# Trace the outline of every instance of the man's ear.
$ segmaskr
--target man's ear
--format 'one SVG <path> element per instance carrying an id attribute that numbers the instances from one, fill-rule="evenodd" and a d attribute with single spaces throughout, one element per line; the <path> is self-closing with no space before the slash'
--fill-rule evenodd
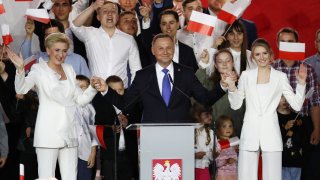
<path id="1" fill-rule="evenodd" d="M 152 54 L 155 55 L 154 50 L 154 46 L 152 46 L 151 49 Z"/>

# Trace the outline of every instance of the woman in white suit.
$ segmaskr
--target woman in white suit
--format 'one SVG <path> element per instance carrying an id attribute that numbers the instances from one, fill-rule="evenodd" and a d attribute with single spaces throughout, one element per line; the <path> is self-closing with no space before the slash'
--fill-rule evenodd
<path id="1" fill-rule="evenodd" d="M 25 78 L 23 59 L 12 52 L 11 50 L 7 49 L 8 55 L 17 68 L 15 80 L 16 94 L 26 94 L 31 88 L 35 87 L 39 97 L 39 108 L 36 122 L 34 138 L 34 145 L 36 149 L 38 164 L 38 171 L 40 179 L 50 178 L 55 176 L 56 162 L 58 158 L 62 180 L 76 180 L 77 168 L 77 135 L 75 129 L 74 113 L 76 104 L 84 105 L 90 102 L 98 91 L 105 91 L 107 87 L 101 78 L 94 77 L 91 81 L 91 86 L 84 92 L 76 85 L 76 75 L 71 65 L 64 64 L 69 46 L 69 40 L 65 34 L 59 33 L 49 34 L 45 41 L 46 50 L 49 56 L 48 62 L 42 61 L 32 66 L 31 70 Z"/>
<path id="2" fill-rule="evenodd" d="M 238 176 L 239 180 L 257 180 L 258 162 L 260 151 L 262 151 L 263 173 L 263 180 L 281 180 L 282 153 L 282 140 L 276 110 L 282 94 L 294 110 L 299 111 L 303 104 L 305 97 L 306 69 L 302 64 L 296 75 L 299 82 L 296 89 L 296 95 L 293 91 L 285 74 L 272 68 L 270 64 L 273 58 L 273 53 L 268 42 L 263 39 L 257 39 L 252 46 L 252 59 L 256 61 L 258 67 L 255 69 L 244 71 L 239 79 L 238 88 L 232 80 L 226 79 L 228 86 L 228 96 L 232 109 L 239 109 L 245 98 L 246 108 L 244 122 L 241 133 L 240 144 L 240 150 L 238 168 Z"/>

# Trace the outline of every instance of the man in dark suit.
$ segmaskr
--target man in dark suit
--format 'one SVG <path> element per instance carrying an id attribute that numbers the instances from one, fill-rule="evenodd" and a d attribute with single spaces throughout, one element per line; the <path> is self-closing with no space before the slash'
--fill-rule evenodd
<path id="1" fill-rule="evenodd" d="M 141 102 L 143 106 L 143 116 L 142 123 L 185 123 L 192 122 L 189 112 L 191 104 L 190 97 L 194 98 L 199 102 L 204 104 L 211 105 L 226 93 L 221 88 L 220 84 L 216 86 L 212 92 L 207 91 L 201 84 L 196 77 L 193 70 L 182 65 L 172 62 L 172 60 L 174 53 L 175 47 L 173 38 L 167 34 L 159 34 L 154 37 L 152 44 L 152 52 L 155 57 L 157 62 L 153 65 L 147 67 L 137 72 L 136 76 L 131 86 L 125 95 L 126 107 L 127 111 L 130 112 L 130 110 L 136 103 Z"/>
<path id="2" fill-rule="evenodd" d="M 198 68 L 198 64 L 192 48 L 182 43 L 176 39 L 177 30 L 179 29 L 179 16 L 177 12 L 173 10 L 169 9 L 163 11 L 159 14 L 160 26 L 161 32 L 167 34 L 173 38 L 175 46 L 175 51 L 173 56 L 173 60 L 174 62 L 182 64 L 191 68 L 196 72 Z M 143 30 L 142 32 L 143 36 L 146 40 L 147 43 L 151 44 L 152 35 L 153 33 L 147 30 Z M 155 56 L 152 56 L 153 61 L 156 62 L 156 60 Z M 149 27 L 151 28 L 151 30 L 156 28 Z"/>

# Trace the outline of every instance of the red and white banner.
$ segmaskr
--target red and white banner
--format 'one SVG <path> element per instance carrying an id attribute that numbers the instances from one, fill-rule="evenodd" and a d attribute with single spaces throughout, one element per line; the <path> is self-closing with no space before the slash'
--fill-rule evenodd
<path id="1" fill-rule="evenodd" d="M 37 61 L 37 57 L 34 55 L 33 55 L 28 58 L 24 60 L 24 68 L 25 72 L 29 72 L 33 64 L 35 64 Z"/>
<path id="2" fill-rule="evenodd" d="M 240 17 L 248 6 L 249 6 L 250 2 L 251 1 L 243 0 L 237 0 L 237 1 L 233 3 L 229 2 L 226 2 L 223 6 L 217 17 L 221 20 L 229 24 L 233 24 L 234 21 Z"/>
<path id="3" fill-rule="evenodd" d="M 9 25 L 7 24 L 2 24 L 1 27 L 1 31 L 2 35 L 3 43 L 8 46 L 12 41 L 13 43 L 13 39 L 11 35 L 10 36 Z"/>
<path id="4" fill-rule="evenodd" d="M 4 7 L 3 2 L 4 1 L 0 0 L 0 14 L 6 13 L 5 12 L 5 8 Z"/>
<path id="5" fill-rule="evenodd" d="M 239 145 L 239 141 L 240 141 L 238 137 L 234 137 L 229 139 L 223 140 L 219 140 L 218 142 L 217 149 L 221 149 L 219 150 L 230 148 L 228 147 L 232 147 L 238 145 Z"/>
<path id="6" fill-rule="evenodd" d="M 32 19 L 46 24 L 50 22 L 49 14 L 48 13 L 46 9 L 27 9 L 25 17 L 29 18 L 27 19 Z"/>
<path id="7" fill-rule="evenodd" d="M 102 147 L 105 149 L 106 149 L 106 145 L 104 141 L 104 135 L 103 137 L 104 132 L 104 128 L 106 128 L 102 125 L 89 125 L 90 131 L 94 138 L 100 145 Z"/>
<path id="8" fill-rule="evenodd" d="M 200 33 L 209 36 L 213 33 L 215 24 L 216 24 L 217 17 L 206 14 L 200 12 L 194 11 L 193 10 L 187 27 L 187 29 L 190 31 Z"/>
<path id="9" fill-rule="evenodd" d="M 304 60 L 305 58 L 305 43 L 300 43 L 284 42 L 280 42 L 279 47 L 279 58 L 285 60 Z"/>
<path id="10" fill-rule="evenodd" d="M 20 176 L 19 180 L 24 180 L 25 179 L 24 176 L 24 165 L 22 164 L 20 164 L 19 170 L 19 174 Z"/>
<path id="11" fill-rule="evenodd" d="M 182 180 L 182 159 L 153 159 L 152 162 L 152 180 L 160 180 L 165 179 L 178 180 Z"/>

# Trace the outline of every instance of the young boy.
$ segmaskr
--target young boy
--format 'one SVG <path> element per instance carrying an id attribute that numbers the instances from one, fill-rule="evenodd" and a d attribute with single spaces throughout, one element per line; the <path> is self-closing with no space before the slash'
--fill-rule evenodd
<path id="1" fill-rule="evenodd" d="M 96 147 L 98 144 L 94 139 L 89 129 L 89 125 L 94 125 L 95 111 L 92 105 L 89 104 L 83 107 L 77 106 L 75 114 L 77 133 L 78 131 L 78 140 L 79 144 L 78 149 L 78 169 L 77 180 L 92 180 L 92 168 L 95 164 L 96 151 Z M 84 91 L 88 88 L 90 84 L 90 79 L 83 75 L 77 75 L 76 78 L 80 88 Z"/>
<path id="2" fill-rule="evenodd" d="M 283 143 L 282 164 L 282 180 L 300 180 L 302 163 L 302 142 L 304 141 L 303 137 L 303 123 L 299 118 L 295 120 L 297 114 L 291 111 L 287 102 L 283 96 L 277 109 L 279 122 L 282 136 Z"/>

